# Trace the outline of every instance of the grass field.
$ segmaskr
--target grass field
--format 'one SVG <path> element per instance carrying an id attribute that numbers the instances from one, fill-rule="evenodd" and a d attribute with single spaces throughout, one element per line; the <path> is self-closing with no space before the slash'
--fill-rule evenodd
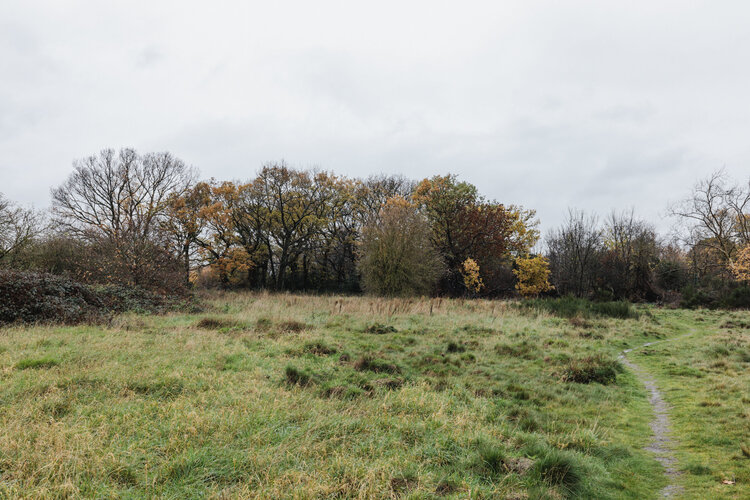
<path id="1" fill-rule="evenodd" d="M 655 340 L 676 339 L 633 351 L 629 357 L 655 377 L 670 407 L 683 498 L 750 498 L 750 313 L 695 312 L 639 308 L 637 312 L 600 308 L 573 314 L 549 304 L 469 300 L 397 300 L 246 293 L 208 295 L 204 313 L 153 316 L 130 314 L 117 317 L 107 326 L 1 328 L 0 334 L 0 497 L 57 498 L 527 498 L 656 498 L 667 482 L 660 464 L 644 448 L 650 441 L 651 410 L 643 384 L 616 360 L 621 350 Z"/>

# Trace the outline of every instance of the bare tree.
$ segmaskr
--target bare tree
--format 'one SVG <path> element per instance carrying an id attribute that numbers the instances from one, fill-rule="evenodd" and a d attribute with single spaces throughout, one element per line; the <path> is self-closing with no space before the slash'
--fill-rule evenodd
<path id="1" fill-rule="evenodd" d="M 601 231 L 598 227 L 598 222 L 595 215 L 588 216 L 582 211 L 569 210 L 568 221 L 558 229 L 551 232 L 547 238 L 548 256 L 550 263 L 552 283 L 559 292 L 564 294 L 569 293 L 578 296 L 584 296 L 589 294 L 593 291 L 598 265 L 598 257 L 602 247 Z"/>
<path id="2" fill-rule="evenodd" d="M 74 162 L 74 171 L 63 185 L 52 190 L 53 211 L 59 224 L 70 233 L 91 242 L 107 243 L 103 246 L 112 252 L 111 261 L 118 274 L 115 279 L 138 285 L 149 280 L 155 259 L 154 253 L 166 247 L 158 222 L 165 216 L 172 195 L 181 195 L 192 183 L 195 173 L 180 160 L 168 153 L 151 153 L 140 156 L 134 149 L 123 149 L 116 153 L 113 149 L 105 149 L 99 154 Z"/>
<path id="3" fill-rule="evenodd" d="M 612 212 L 605 222 L 603 235 L 605 249 L 602 265 L 603 280 L 614 295 L 621 298 L 638 299 L 655 299 L 657 295 L 654 289 L 653 280 L 653 269 L 659 259 L 659 245 L 654 227 L 643 220 L 637 219 L 632 209 L 621 213 Z"/>
<path id="4" fill-rule="evenodd" d="M 41 231 L 41 225 L 40 216 L 35 211 L 17 206 L 6 199 L 0 193 L 0 262 L 8 265 L 12 265 L 21 251 L 27 247 Z"/>
<path id="5" fill-rule="evenodd" d="M 728 276 L 728 267 L 741 247 L 750 243 L 750 214 L 747 213 L 750 208 L 750 186 L 731 185 L 731 179 L 721 169 L 695 185 L 691 195 L 670 207 L 669 214 L 678 219 L 682 226 L 683 241 L 693 249 L 693 263 L 698 273 L 712 273 L 722 276 Z"/>

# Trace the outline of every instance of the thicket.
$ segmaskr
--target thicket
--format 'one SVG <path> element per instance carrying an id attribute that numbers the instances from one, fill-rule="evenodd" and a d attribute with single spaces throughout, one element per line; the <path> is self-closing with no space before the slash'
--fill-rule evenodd
<path id="1" fill-rule="evenodd" d="M 8 270 L 0 270 L 0 324 L 21 323 L 59 323 L 68 324 L 91 323 L 107 321 L 113 313 L 134 310 L 140 312 L 159 312 L 175 305 L 175 299 L 141 289 L 116 285 L 94 286 L 80 283 L 66 277 L 44 273 Z"/>

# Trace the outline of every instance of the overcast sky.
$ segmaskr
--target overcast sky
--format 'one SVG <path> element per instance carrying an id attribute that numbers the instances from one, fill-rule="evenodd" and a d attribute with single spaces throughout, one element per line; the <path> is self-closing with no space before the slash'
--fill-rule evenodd
<path id="1" fill-rule="evenodd" d="M 544 231 L 561 223 L 568 206 L 605 213 L 631 207 L 663 229 L 670 224 L 661 219 L 668 201 L 684 196 L 696 179 L 722 167 L 739 179 L 750 176 L 750 2 L 742 1 L 481 1 L 192 1 L 0 1 L 0 190 L 9 198 L 41 208 L 49 205 L 49 188 L 65 180 L 73 160 L 109 147 L 131 146 L 143 152 L 168 150 L 200 170 L 204 178 L 247 179 L 265 162 L 282 159 L 295 166 L 314 166 L 355 177 L 384 172 L 420 178 L 450 171 L 477 185 L 486 196 L 537 210 Z"/>

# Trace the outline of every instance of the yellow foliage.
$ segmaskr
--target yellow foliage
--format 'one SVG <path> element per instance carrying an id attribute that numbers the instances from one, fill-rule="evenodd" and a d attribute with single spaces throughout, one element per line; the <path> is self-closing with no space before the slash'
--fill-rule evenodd
<path id="1" fill-rule="evenodd" d="M 513 271 L 518 280 L 516 288 L 523 297 L 533 297 L 545 292 L 554 289 L 548 280 L 550 272 L 548 260 L 541 256 L 524 256 L 516 258 L 516 264 L 517 268 Z"/>
<path id="2" fill-rule="evenodd" d="M 750 281 L 750 244 L 741 249 L 737 257 L 730 265 L 730 269 L 735 278 L 739 281 Z"/>
<path id="3" fill-rule="evenodd" d="M 462 265 L 462 274 L 466 288 L 473 293 L 479 293 L 484 286 L 484 284 L 480 276 L 480 271 L 479 266 L 476 261 L 471 258 L 467 258 Z"/>
<path id="4" fill-rule="evenodd" d="M 385 203 L 383 208 L 410 209 L 414 208 L 414 205 L 410 201 L 399 195 L 397 195 L 387 199 Z"/>

